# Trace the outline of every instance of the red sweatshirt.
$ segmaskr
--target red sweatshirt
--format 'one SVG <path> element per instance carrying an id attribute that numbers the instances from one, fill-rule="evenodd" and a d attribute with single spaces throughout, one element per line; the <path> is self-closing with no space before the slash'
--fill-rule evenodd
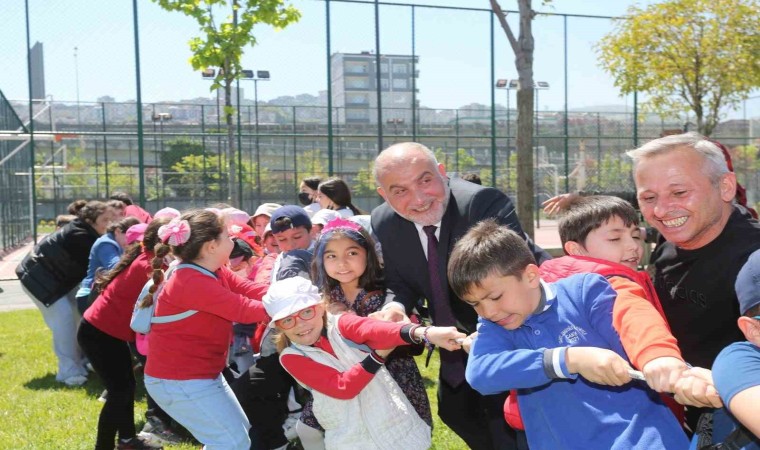
<path id="1" fill-rule="evenodd" d="M 305 385 L 328 396 L 339 399 L 350 399 L 358 395 L 361 391 L 374 377 L 374 373 L 366 370 L 362 363 L 354 364 L 347 372 L 340 372 L 332 367 L 326 366 L 313 360 L 306 356 L 287 354 L 280 357 L 281 364 L 291 375 Z M 408 334 L 410 326 L 397 323 L 385 322 L 352 314 L 343 314 L 338 322 L 338 327 L 341 335 L 346 339 L 358 344 L 365 344 L 372 349 L 386 349 L 409 344 L 401 337 Z M 330 343 L 323 334 L 313 346 L 336 356 Z"/>
<path id="2" fill-rule="evenodd" d="M 126 268 L 115 277 L 87 310 L 84 315 L 84 319 L 104 333 L 124 341 L 130 342 L 135 340 L 135 334 L 130 327 L 130 321 L 137 298 L 143 287 L 148 280 L 152 271 L 150 264 L 154 256 L 153 252 L 143 252 Z"/>
<path id="3" fill-rule="evenodd" d="M 178 380 L 201 379 L 214 379 L 225 368 L 232 331 L 232 322 L 248 323 L 269 320 L 260 300 L 265 292 L 258 286 L 236 275 L 225 267 L 216 270 L 217 280 L 195 270 L 177 270 L 166 283 L 158 299 L 158 304 L 154 313 L 156 317 L 176 314 L 189 310 L 198 310 L 196 314 L 181 320 L 164 324 L 153 324 L 148 337 L 150 352 L 145 369 L 147 375 L 158 378 Z"/>

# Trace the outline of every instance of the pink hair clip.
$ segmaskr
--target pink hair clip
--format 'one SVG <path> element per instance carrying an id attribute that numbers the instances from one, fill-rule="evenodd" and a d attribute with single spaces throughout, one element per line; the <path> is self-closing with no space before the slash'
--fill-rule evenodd
<path id="1" fill-rule="evenodd" d="M 172 221 L 167 224 L 160 227 L 158 231 L 158 235 L 161 241 L 173 246 L 178 246 L 184 244 L 189 240 L 191 233 L 191 229 L 188 221 L 186 220 L 173 219 Z"/>
<path id="2" fill-rule="evenodd" d="M 348 229 L 359 232 L 361 231 L 361 226 L 355 222 L 342 218 L 338 218 L 330 221 L 325 225 L 322 231 L 322 234 L 335 229 Z"/>

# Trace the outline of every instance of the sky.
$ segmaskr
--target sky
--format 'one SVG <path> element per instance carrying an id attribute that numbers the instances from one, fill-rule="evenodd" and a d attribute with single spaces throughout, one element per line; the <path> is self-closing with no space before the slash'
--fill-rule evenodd
<path id="1" fill-rule="evenodd" d="M 135 61 L 132 2 L 128 0 L 29 0 L 31 42 L 43 42 L 47 94 L 59 101 L 95 101 L 106 94 L 121 102 L 136 98 Z M 487 11 L 465 11 L 415 6 L 415 47 L 419 60 L 418 98 L 421 105 L 433 108 L 455 108 L 472 103 L 490 104 L 490 17 Z M 271 81 L 258 84 L 259 100 L 266 101 L 279 96 L 305 93 L 315 95 L 326 89 L 326 37 L 325 2 L 318 0 L 291 0 L 303 15 L 300 21 L 280 31 L 264 25 L 253 28 L 258 45 L 244 50 L 243 67 L 271 72 Z M 144 102 L 172 101 L 211 96 L 209 83 L 190 67 L 188 40 L 199 33 L 196 22 L 180 13 L 164 11 L 152 1 L 138 0 L 142 98 Z M 611 78 L 598 66 L 593 45 L 615 27 L 611 19 L 567 18 L 568 58 L 568 104 L 570 108 L 632 104 L 632 98 L 620 98 Z M 540 110 L 562 110 L 564 103 L 563 18 L 540 16 L 533 22 L 536 45 L 534 76 L 537 81 L 549 81 L 550 89 L 539 93 Z M 24 0 L 2 0 L 4 25 L 0 45 L 0 89 L 9 100 L 28 98 L 26 59 Z M 332 1 L 331 6 L 331 51 L 354 53 L 374 49 L 374 9 L 372 2 L 361 4 Z M 381 5 L 380 10 L 380 53 L 411 54 L 412 45 L 412 7 Z M 620 16 L 635 2 L 626 0 L 554 0 L 548 8 L 536 0 L 540 11 L 585 15 Z M 515 78 L 514 57 L 498 21 L 494 22 L 496 78 Z M 488 9 L 489 0 L 410 0 L 406 3 Z M 253 97 L 251 81 L 241 81 L 247 99 Z M 517 9 L 516 0 L 500 0 L 504 9 Z M 497 104 L 506 104 L 506 91 L 496 90 Z M 507 18 L 516 27 L 517 13 Z M 643 0 L 637 5 L 644 6 L 655 0 Z M 754 107 L 760 115 L 760 100 Z"/>

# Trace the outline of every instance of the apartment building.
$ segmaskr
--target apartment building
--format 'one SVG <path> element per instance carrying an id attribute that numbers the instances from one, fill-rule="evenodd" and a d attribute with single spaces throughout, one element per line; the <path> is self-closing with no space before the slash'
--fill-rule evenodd
<path id="1" fill-rule="evenodd" d="M 339 123 L 356 123 L 377 124 L 377 56 L 371 52 L 360 53 L 335 53 L 331 56 L 332 88 L 333 107 Z M 382 110 L 382 120 L 386 122 L 392 120 L 398 123 L 411 123 L 412 113 L 414 81 L 419 75 L 416 65 L 419 61 L 419 56 L 401 55 L 380 55 L 380 83 Z"/>

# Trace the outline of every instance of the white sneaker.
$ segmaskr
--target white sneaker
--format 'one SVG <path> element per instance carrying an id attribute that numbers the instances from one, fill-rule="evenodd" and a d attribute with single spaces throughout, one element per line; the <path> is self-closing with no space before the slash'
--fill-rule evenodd
<path id="1" fill-rule="evenodd" d="M 284 422 L 282 427 L 283 427 L 285 437 L 290 441 L 292 441 L 298 438 L 298 435 L 296 429 L 296 425 L 301 415 L 301 411 L 293 413 L 290 413 Z"/>
<path id="2" fill-rule="evenodd" d="M 87 382 L 87 377 L 82 375 L 78 375 L 67 378 L 62 382 L 68 386 L 81 386 Z"/>

